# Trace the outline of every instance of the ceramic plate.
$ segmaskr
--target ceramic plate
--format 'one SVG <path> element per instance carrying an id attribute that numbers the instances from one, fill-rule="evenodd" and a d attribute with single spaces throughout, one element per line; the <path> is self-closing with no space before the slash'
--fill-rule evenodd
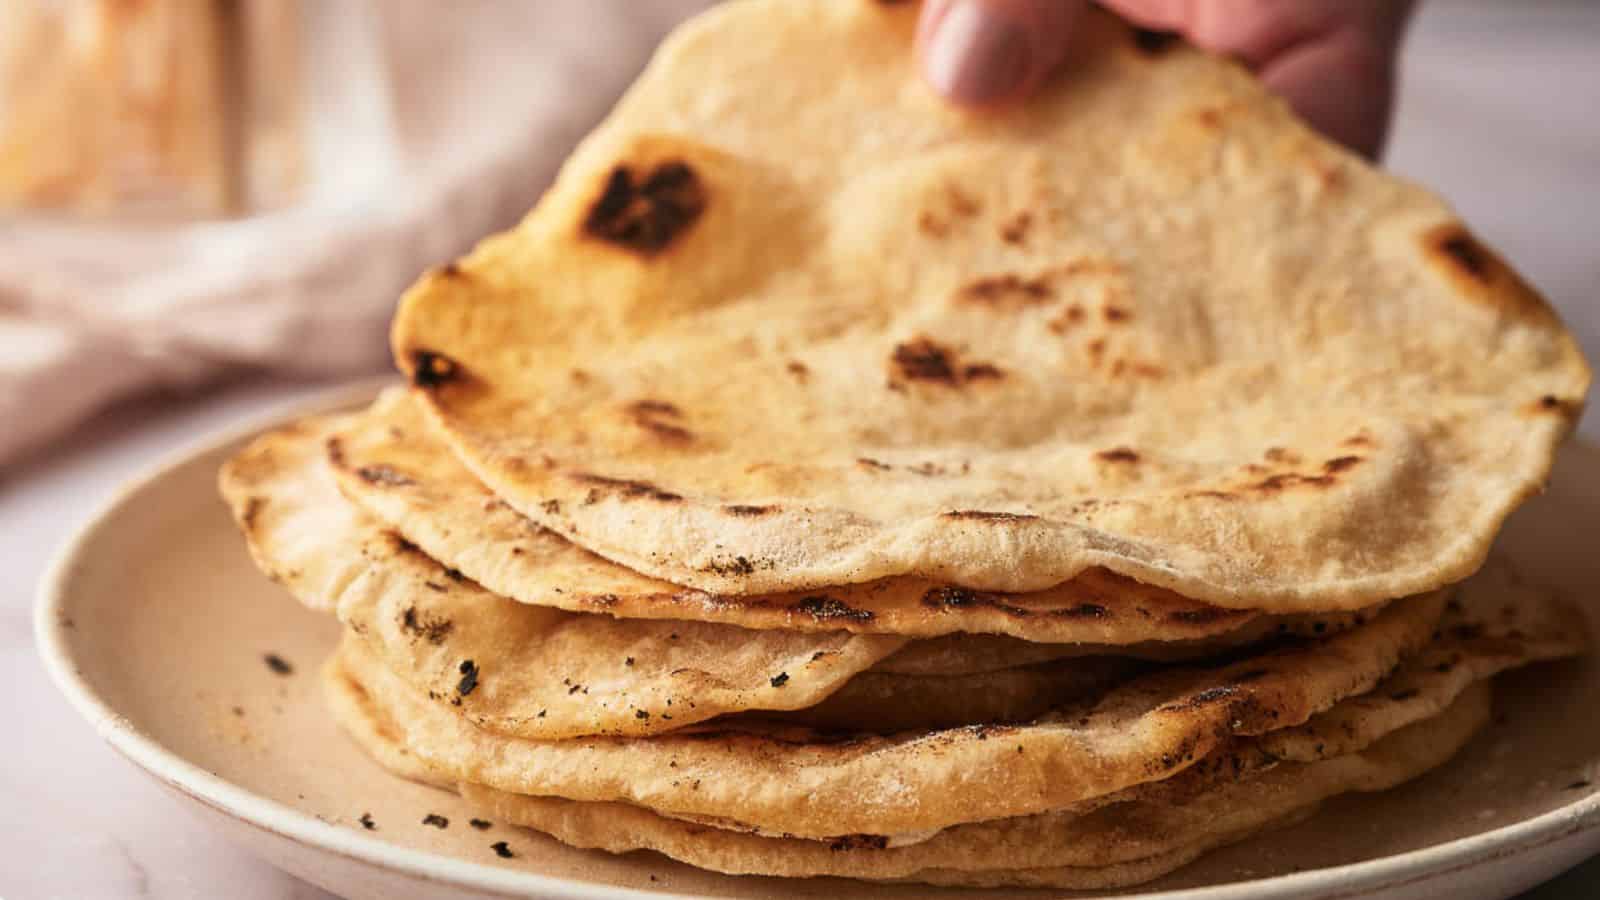
<path id="1" fill-rule="evenodd" d="M 599 897 L 630 891 L 721 897 L 927 897 L 928 888 L 880 886 L 833 879 L 797 881 L 713 876 L 646 852 L 620 857 L 568 849 L 540 835 L 495 823 L 483 830 L 470 825 L 471 812 L 454 795 L 393 778 L 364 757 L 332 724 L 319 699 L 318 669 L 339 634 L 335 622 L 304 610 L 255 570 L 213 487 L 220 462 L 266 422 L 195 448 L 125 489 L 67 547 L 41 590 L 36 625 L 42 654 L 64 694 L 111 745 L 244 844 L 284 869 L 346 897 L 372 898 L 427 891 L 430 896 Z M 1600 670 L 1588 661 L 1543 666 L 1502 679 L 1497 690 L 1497 721 L 1449 766 L 1388 794 L 1343 798 L 1303 825 L 1216 853 L 1177 874 L 1125 894 L 1151 900 L 1333 900 L 1337 898 L 1506 898 L 1600 851 L 1600 797 L 1590 783 L 1600 778 Z M 1527 579 L 1549 583 L 1588 603 L 1600 581 L 1600 449 L 1576 444 L 1562 453 L 1550 490 L 1516 514 L 1500 543 Z M 371 386 L 315 404 L 318 411 L 362 402 L 373 394 Z M 1059 892 L 948 892 L 952 895 L 1060 896 Z M 490 846 L 503 839 L 515 857 L 501 860 Z M 423 824 L 429 814 L 448 820 L 448 826 Z"/>

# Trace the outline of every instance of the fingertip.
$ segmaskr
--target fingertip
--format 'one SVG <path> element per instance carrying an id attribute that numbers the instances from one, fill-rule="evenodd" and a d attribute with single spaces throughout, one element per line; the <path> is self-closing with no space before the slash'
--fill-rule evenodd
<path id="1" fill-rule="evenodd" d="M 1392 114 L 1395 74 L 1393 55 L 1358 32 L 1344 31 L 1304 46 L 1271 63 L 1261 74 L 1266 87 L 1279 94 L 1314 128 L 1372 160 L 1380 156 L 1386 140 Z"/>
<path id="2" fill-rule="evenodd" d="M 916 41 L 919 51 L 925 44 L 951 5 L 952 0 L 924 0 L 919 9 Z"/>
<path id="3" fill-rule="evenodd" d="M 1072 25 L 1086 3 L 1075 0 L 932 0 L 923 7 L 918 30 L 919 61 L 925 81 L 947 98 L 962 105 L 979 106 L 998 104 L 1029 92 L 1062 61 Z"/>

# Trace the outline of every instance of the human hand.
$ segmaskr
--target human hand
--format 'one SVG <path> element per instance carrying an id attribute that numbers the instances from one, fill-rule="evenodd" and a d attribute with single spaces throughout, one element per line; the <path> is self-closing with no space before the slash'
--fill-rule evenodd
<path id="1" fill-rule="evenodd" d="M 1236 57 L 1256 71 L 1269 88 L 1283 96 L 1312 125 L 1334 139 L 1370 157 L 1381 149 L 1389 122 L 1395 80 L 1396 54 L 1414 0 L 1102 0 L 1103 5 L 1140 26 L 1180 33 L 1199 48 Z M 1065 57 L 1074 22 L 1089 4 L 1086 0 L 925 0 L 918 29 L 918 46 L 923 75 L 935 89 L 959 105 L 989 107 L 1024 96 L 1038 85 Z"/>

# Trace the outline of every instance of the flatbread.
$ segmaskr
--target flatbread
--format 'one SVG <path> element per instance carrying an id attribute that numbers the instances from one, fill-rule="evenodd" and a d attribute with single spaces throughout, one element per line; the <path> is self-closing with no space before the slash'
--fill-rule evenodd
<path id="1" fill-rule="evenodd" d="M 1086 814 L 1050 814 L 956 826 L 925 841 L 902 847 L 877 849 L 869 841 L 826 842 L 756 836 L 680 822 L 628 804 L 588 803 L 503 793 L 469 783 L 461 785 L 462 796 L 492 819 L 535 828 L 572 845 L 618 853 L 647 848 L 702 868 L 728 873 L 805 877 L 833 875 L 875 880 L 899 879 L 948 884 L 1115 887 L 1147 880 L 1185 864 L 1200 852 L 1248 837 L 1269 824 L 1297 818 L 1337 794 L 1385 790 L 1447 762 L 1489 718 L 1488 684 L 1479 683 L 1437 716 L 1411 725 L 1361 752 L 1307 764 L 1287 764 L 1244 780 L 1220 783 L 1183 804 L 1137 801 L 1113 804 Z M 1131 867 L 1126 877 L 1116 877 L 1120 866 Z M 1171 866 L 1150 865 L 1166 856 Z"/>
<path id="2" fill-rule="evenodd" d="M 1135 679 L 1084 705 L 1064 708 L 1024 725 L 987 725 L 885 736 L 823 733 L 752 723 L 641 739 L 585 738 L 551 742 L 511 739 L 476 728 L 447 705 L 434 703 L 393 674 L 358 641 L 343 642 L 332 677 L 337 689 L 364 692 L 410 753 L 447 776 L 516 793 L 559 796 L 572 800 L 629 802 L 674 814 L 722 817 L 799 836 L 827 837 L 844 833 L 900 834 L 925 831 L 982 818 L 1002 818 L 1061 808 L 1182 772 L 1237 735 L 1252 735 L 1300 724 L 1346 697 L 1366 692 L 1430 639 L 1446 599 L 1440 594 L 1399 601 L 1367 624 L 1331 638 L 1290 646 L 1215 668 L 1174 668 Z"/>
<path id="3" fill-rule="evenodd" d="M 1254 823 L 1289 822 L 1312 812 L 1316 802 L 1342 790 L 1380 790 L 1444 760 L 1488 718 L 1488 676 L 1511 666 L 1578 653 L 1585 647 L 1581 619 L 1572 607 L 1517 579 L 1507 566 L 1497 565 L 1477 578 L 1445 612 L 1437 640 L 1366 694 L 1346 698 L 1305 724 L 1226 744 L 1184 772 L 1040 815 L 970 824 L 914 835 L 843 835 L 830 839 L 800 839 L 720 818 L 657 813 L 629 804 L 576 802 L 506 793 L 474 784 L 461 784 L 463 795 L 498 819 L 538 827 L 574 845 L 612 850 L 655 849 L 696 865 L 724 872 L 799 876 L 828 874 L 965 884 L 1066 886 L 1131 884 L 1115 874 L 1170 872 L 1206 849 L 1248 836 Z M 345 724 L 365 746 L 378 739 L 371 733 L 383 717 L 368 698 Z M 1336 786 L 1346 776 L 1376 777 L 1363 787 Z M 906 873 L 922 860 L 937 860 L 938 870 Z M 380 740 L 394 745 L 397 733 L 390 728 Z M 1089 872 L 1084 861 L 1108 864 Z M 1193 833 L 1203 836 L 1199 843 L 1183 843 Z"/>
<path id="4" fill-rule="evenodd" d="M 409 750 L 400 739 L 400 730 L 378 713 L 368 696 L 354 688 L 340 676 L 337 655 L 328 660 L 322 669 L 325 702 L 334 721 L 375 761 L 393 774 L 420 783 L 448 790 L 458 789 L 456 783 L 446 774 L 432 767 Z"/>
<path id="5" fill-rule="evenodd" d="M 1053 886 L 1116 886 L 1149 879 L 1186 863 L 1204 851 L 1248 836 L 1264 824 L 1304 817 L 1321 799 L 1350 790 L 1381 790 L 1445 761 L 1488 719 L 1488 684 L 1480 682 L 1437 716 L 1388 736 L 1358 752 L 1323 761 L 1250 771 L 1242 778 L 1227 779 L 1224 769 L 1212 768 L 1201 785 L 1178 804 L 1161 791 L 1098 806 L 956 826 L 896 848 L 865 834 L 824 841 L 755 835 L 732 828 L 681 821 L 628 803 L 584 802 L 514 794 L 466 782 L 458 787 L 465 798 L 495 820 L 536 828 L 575 846 L 621 852 L 649 848 L 700 867 L 735 874 L 763 874 L 802 877 L 827 874 L 876 879 L 934 880 L 939 883 L 1042 884 Z M 411 759 L 379 710 L 344 678 L 330 678 L 330 699 L 342 724 L 385 765 Z M 427 781 L 440 776 L 424 769 Z"/>
<path id="6" fill-rule="evenodd" d="M 588 735 L 646 735 L 667 732 L 725 715 L 749 711 L 811 726 L 885 732 L 1024 720 L 1103 689 L 1137 670 L 1128 659 L 1089 657 L 1047 667 L 1026 651 L 1035 645 L 1013 640 L 987 646 L 951 640 L 909 667 L 923 672 L 870 672 L 906 643 L 899 638 L 830 632 L 761 631 L 690 621 L 623 620 L 514 603 L 445 568 L 341 499 L 321 464 L 323 440 L 350 427 L 349 416 L 308 419 L 261 437 L 228 463 L 223 487 L 257 560 L 309 606 L 332 609 L 396 674 L 437 703 L 450 704 L 479 728 L 516 737 L 551 740 Z M 1291 628 L 1266 617 L 1239 635 L 1254 641 Z M 1076 653 L 1115 648 L 1073 646 Z"/>
<path id="7" fill-rule="evenodd" d="M 1304 763 L 1361 749 L 1377 737 L 1440 713 L 1472 686 L 1506 670 L 1536 662 L 1576 656 L 1589 650 L 1588 629 L 1577 608 L 1552 596 L 1547 590 L 1522 580 L 1505 560 L 1492 559 L 1486 569 L 1462 585 L 1441 619 L 1438 637 L 1419 653 L 1409 658 L 1374 691 L 1347 699 L 1300 726 L 1276 730 L 1259 738 L 1261 748 L 1273 758 Z"/>
<path id="8" fill-rule="evenodd" d="M 450 705 L 478 727 L 519 737 L 554 739 L 593 734 L 643 735 L 667 731 L 722 715 L 754 709 L 785 710 L 812 706 L 905 643 L 901 638 L 843 632 L 759 631 L 708 623 L 616 619 L 515 603 L 497 596 L 434 561 L 344 501 L 322 463 L 324 442 L 346 419 L 334 416 L 308 419 L 258 438 L 223 468 L 222 489 L 258 563 L 310 607 L 333 610 L 392 671 L 437 703 Z"/>
<path id="9" fill-rule="evenodd" d="M 1339 627 L 1360 621 L 1373 610 L 1319 615 L 1313 621 L 1219 608 L 1097 569 L 1048 590 L 1022 595 L 1003 595 L 960 589 L 924 579 L 903 578 L 796 593 L 738 596 L 709 593 L 643 576 L 589 552 L 533 522 L 497 498 L 451 455 L 410 398 L 393 390 L 382 395 L 367 414 L 350 420 L 329 444 L 329 458 L 345 495 L 423 550 L 499 594 L 532 604 L 625 617 L 710 621 L 761 629 L 836 630 L 928 637 L 964 632 L 989 632 L 1035 641 L 1108 645 L 1151 643 L 1146 653 L 1167 658 L 1250 643 L 1286 630 Z M 1193 647 L 1170 645 L 1209 638 L 1216 642 Z"/>
<path id="10" fill-rule="evenodd" d="M 754 0 L 719 5 L 677 31 L 605 123 L 575 153 L 537 208 L 520 226 L 424 277 L 405 297 L 391 333 L 396 358 L 464 463 L 508 505 L 595 552 L 655 577 L 722 593 L 786 592 L 909 575 L 982 590 L 1045 590 L 1097 566 L 1218 605 L 1280 612 L 1353 608 L 1454 584 L 1480 567 L 1505 516 L 1542 484 L 1585 399 L 1591 375 L 1574 339 L 1539 295 L 1428 191 L 1377 170 L 1313 132 L 1240 67 L 1094 13 L 1085 18 L 1071 64 L 1029 101 L 982 114 L 954 110 L 917 79 L 912 44 L 916 6 L 843 0 Z"/>
<path id="11" fill-rule="evenodd" d="M 306 449 L 319 446 L 330 420 L 309 418 L 285 425 L 258 437 L 230 458 L 219 471 L 218 487 L 259 571 L 284 586 L 305 606 L 317 612 L 334 612 L 343 589 L 360 575 L 368 565 L 352 532 L 363 522 L 359 513 L 346 504 L 326 503 L 329 476 L 307 464 Z M 352 536 L 329 540 L 329 534 Z"/>
<path id="12" fill-rule="evenodd" d="M 1395 732 L 1443 713 L 1464 695 L 1483 688 L 1495 674 L 1536 662 L 1575 656 L 1588 650 L 1588 631 L 1577 609 L 1540 588 L 1523 581 L 1504 560 L 1492 560 L 1488 568 L 1473 579 L 1449 602 L 1433 640 L 1420 652 L 1411 656 L 1369 692 L 1345 698 L 1305 723 L 1230 743 L 1175 777 L 1139 785 L 1073 808 L 1086 813 L 1106 803 L 1136 800 L 1144 804 L 1184 804 L 1216 786 L 1219 779 L 1247 777 L 1281 762 L 1310 763 L 1363 751 Z M 748 830 L 744 825 L 700 818 L 701 823 Z"/>
<path id="13" fill-rule="evenodd" d="M 1505 560 L 1494 559 L 1455 593 L 1439 623 L 1438 636 L 1368 693 L 1346 699 L 1302 725 L 1275 730 L 1259 738 L 1260 748 L 1273 759 L 1305 763 L 1361 750 L 1382 736 L 1440 713 L 1471 686 L 1505 670 L 1536 662 L 1575 656 L 1588 650 L 1587 629 L 1576 608 L 1551 596 L 1548 591 L 1522 580 Z M 892 664 L 900 658 L 938 660 L 941 640 L 914 643 L 854 679 L 818 706 L 782 715 L 783 720 L 877 732 L 988 722 L 1019 721 L 1097 692 L 1129 677 L 1137 661 L 1124 657 L 1077 657 L 961 675 L 939 675 L 927 670 L 908 676 Z M 969 665 L 985 658 L 985 647 L 955 644 L 950 655 Z M 998 656 L 1005 648 L 990 647 Z"/>

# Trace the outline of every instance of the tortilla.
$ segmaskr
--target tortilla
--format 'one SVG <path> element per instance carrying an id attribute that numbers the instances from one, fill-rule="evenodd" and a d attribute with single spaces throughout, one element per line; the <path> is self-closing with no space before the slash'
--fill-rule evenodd
<path id="1" fill-rule="evenodd" d="M 228 464 L 221 481 L 257 561 L 311 607 L 332 609 L 394 673 L 436 703 L 449 704 L 479 728 L 515 737 L 552 740 L 591 735 L 647 735 L 668 732 L 742 711 L 816 727 L 890 731 L 1024 720 L 1107 687 L 1137 670 L 1129 659 L 1088 657 L 1052 665 L 1034 665 L 1041 657 L 1015 648 L 1052 647 L 1015 641 L 973 646 L 952 640 L 906 666 L 921 672 L 870 672 L 906 645 L 901 638 L 832 632 L 762 631 L 693 621 L 629 620 L 512 603 L 443 566 L 343 501 L 322 465 L 323 441 L 352 427 L 350 416 L 312 418 L 260 437 Z M 1265 618 L 1239 631 L 1252 642 L 1290 630 L 1290 622 Z M 583 582 L 556 582 L 548 588 L 557 596 L 583 593 Z M 587 557 L 604 570 L 620 569 L 553 537 L 572 555 Z M 1107 653 L 1115 648 L 1072 645 L 1074 653 Z M 390 468 L 382 480 L 401 481 L 407 477 Z"/>
<path id="2" fill-rule="evenodd" d="M 1302 725 L 1272 731 L 1258 738 L 1262 750 L 1273 759 L 1305 763 L 1361 750 L 1384 735 L 1441 713 L 1467 689 L 1507 669 L 1586 653 L 1588 629 L 1576 608 L 1521 578 L 1504 559 L 1492 559 L 1483 571 L 1463 584 L 1448 603 L 1435 639 L 1404 662 L 1371 692 L 1346 699 Z M 782 715 L 783 720 L 877 732 L 988 722 L 1021 721 L 1076 699 L 1083 699 L 1131 676 L 1137 661 L 1123 657 L 1081 657 L 955 676 L 924 673 L 908 676 L 892 664 L 899 659 L 939 658 L 939 641 L 915 642 L 854 679 L 819 705 Z M 951 647 L 969 660 L 984 660 L 984 647 Z M 928 657 L 918 657 L 922 645 L 934 645 Z"/>
<path id="3" fill-rule="evenodd" d="M 331 477 L 318 467 L 308 466 L 307 449 L 319 446 L 329 421 L 310 418 L 287 424 L 258 437 L 226 461 L 218 473 L 218 487 L 258 569 L 269 578 L 285 586 L 305 606 L 319 612 L 333 612 L 343 588 L 364 570 L 368 562 L 355 550 L 356 540 L 328 541 L 328 534 L 344 535 L 360 525 L 363 517 L 347 504 L 326 503 Z"/>
<path id="4" fill-rule="evenodd" d="M 586 738 L 544 742 L 509 738 L 476 728 L 447 704 L 431 702 L 354 640 L 345 639 L 330 676 L 337 690 L 362 692 L 409 752 L 448 777 L 508 791 L 588 801 L 625 801 L 671 814 L 720 817 L 800 836 L 825 837 L 848 833 L 899 834 L 927 831 L 977 819 L 1004 818 L 1061 808 L 1181 773 L 1238 735 L 1249 736 L 1303 723 L 1345 697 L 1368 692 L 1401 662 L 1428 642 L 1446 600 L 1441 594 L 1399 601 L 1367 624 L 1327 639 L 1294 644 L 1217 667 L 1181 667 L 1162 670 L 1118 686 L 1097 699 L 1019 725 L 982 725 L 884 736 L 811 731 L 779 725 L 728 721 L 687 734 L 669 733 L 646 739 Z"/>
<path id="5" fill-rule="evenodd" d="M 683 821 L 629 803 L 576 801 L 514 794 L 467 782 L 458 787 L 465 798 L 494 820 L 536 828 L 572 845 L 619 853 L 648 848 L 700 867 L 728 873 L 790 876 L 841 875 L 860 878 L 920 880 L 953 884 L 1029 884 L 1062 887 L 1117 886 L 1150 879 L 1182 865 L 1208 849 L 1242 839 L 1273 822 L 1290 822 L 1309 814 L 1320 801 L 1341 792 L 1384 790 L 1444 762 L 1489 719 L 1489 690 L 1481 681 L 1435 717 L 1410 725 L 1356 752 L 1305 764 L 1289 764 L 1229 778 L 1223 768 L 1212 768 L 1181 804 L 1159 791 L 1101 805 L 956 826 L 900 846 L 870 835 L 844 835 L 827 841 L 756 835 L 740 829 Z M 410 758 L 397 734 L 367 697 L 340 676 L 329 679 L 331 701 L 342 724 L 385 765 Z M 429 781 L 440 776 L 425 769 Z"/>
<path id="6" fill-rule="evenodd" d="M 1304 724 L 1272 732 L 1259 739 L 1264 752 L 1277 759 L 1304 762 L 1358 750 L 1377 737 L 1440 713 L 1473 685 L 1506 670 L 1536 662 L 1576 656 L 1589 650 L 1588 629 L 1578 608 L 1525 581 L 1504 560 L 1492 559 L 1487 568 L 1463 584 L 1441 619 L 1438 637 L 1419 653 L 1408 659 L 1373 692 L 1347 699 Z"/>
<path id="7" fill-rule="evenodd" d="M 783 710 L 811 707 L 904 644 L 903 638 L 843 632 L 757 631 L 710 623 L 620 619 L 515 603 L 495 595 L 431 559 L 348 504 L 339 494 L 322 463 L 325 439 L 346 422 L 337 416 L 308 419 L 260 437 L 225 466 L 221 485 L 257 561 L 309 607 L 332 610 L 411 688 L 461 712 L 476 726 L 515 736 L 550 739 L 597 734 L 642 735 L 668 731 L 726 714 L 754 709 Z"/>
<path id="8" fill-rule="evenodd" d="M 1457 583 L 1479 568 L 1504 517 L 1542 484 L 1585 399 L 1591 375 L 1575 341 L 1543 299 L 1429 192 L 1376 169 L 1310 130 L 1241 67 L 1170 40 L 1151 40 L 1099 10 L 1085 17 L 1071 63 L 1028 101 L 982 114 L 953 109 L 918 80 L 911 46 L 916 6 L 843 0 L 753 0 L 719 5 L 679 29 L 522 225 L 424 277 L 406 294 L 391 333 L 395 357 L 464 464 L 512 508 L 595 552 L 654 577 L 721 594 L 796 591 L 909 576 L 981 590 L 1039 592 L 1099 567 L 1217 605 L 1284 612 L 1356 608 Z"/>
<path id="9" fill-rule="evenodd" d="M 835 875 L 876 880 L 897 879 L 953 884 L 1112 887 L 1148 880 L 1187 862 L 1200 852 L 1248 837 L 1270 824 L 1302 817 L 1324 800 L 1345 792 L 1385 790 L 1446 762 L 1489 719 L 1489 690 L 1482 682 L 1439 715 L 1410 726 L 1361 752 L 1307 764 L 1288 764 L 1240 781 L 1224 781 L 1183 804 L 1130 800 L 1084 814 L 1047 814 L 957 826 L 915 845 L 877 849 L 868 841 L 827 842 L 758 836 L 675 821 L 639 807 L 616 803 L 599 804 L 508 794 L 468 783 L 461 786 L 462 795 L 494 820 L 536 828 L 570 844 L 617 853 L 648 848 L 699 867 L 727 873 L 805 877 Z M 1171 866 L 1148 865 L 1166 856 Z M 1117 877 L 1122 866 L 1132 867 L 1127 877 Z"/>
<path id="10" fill-rule="evenodd" d="M 1050 589 L 1018 596 L 972 591 L 922 579 L 904 578 L 797 593 L 739 596 L 709 593 L 649 578 L 597 556 L 534 523 L 498 499 L 451 455 L 410 398 L 393 390 L 382 395 L 368 413 L 349 420 L 329 443 L 329 459 L 345 495 L 430 555 L 500 594 L 530 604 L 625 617 L 709 621 L 760 629 L 833 630 L 926 637 L 985 631 L 1033 641 L 1101 645 L 1152 644 L 1142 653 L 1168 659 L 1246 645 L 1287 630 L 1334 629 L 1362 621 L 1372 610 L 1303 617 L 1271 617 L 1204 604 L 1097 569 Z M 1211 639 L 1194 647 L 1178 643 Z M 1020 650 L 1018 660 L 1036 651 Z"/>

